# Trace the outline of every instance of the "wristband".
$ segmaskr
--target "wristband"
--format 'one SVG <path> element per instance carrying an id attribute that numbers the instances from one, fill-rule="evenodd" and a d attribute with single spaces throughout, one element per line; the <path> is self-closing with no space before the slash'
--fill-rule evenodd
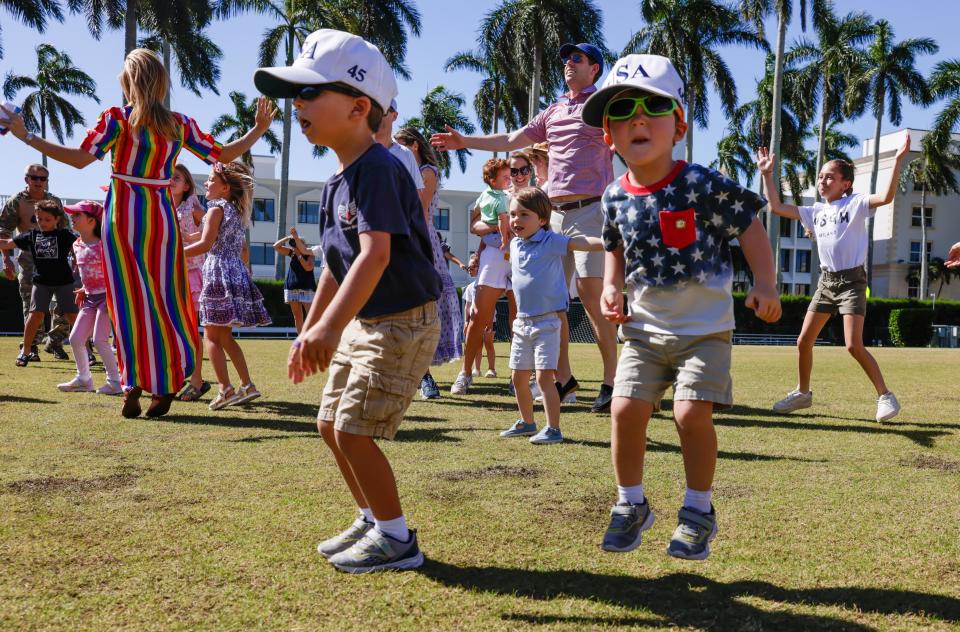
<path id="1" fill-rule="evenodd" d="M 298 340 L 294 340 L 293 344 L 292 342 L 292 347 L 298 349 L 302 347 L 302 341 Z"/>

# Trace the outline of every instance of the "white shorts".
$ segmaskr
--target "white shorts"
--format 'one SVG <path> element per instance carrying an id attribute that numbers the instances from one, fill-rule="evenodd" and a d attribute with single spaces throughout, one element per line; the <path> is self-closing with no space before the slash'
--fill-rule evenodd
<path id="1" fill-rule="evenodd" d="M 511 266 L 504 253 L 496 247 L 487 246 L 481 251 L 479 262 L 479 274 L 476 282 L 478 287 L 484 286 L 501 289 L 510 289 Z"/>
<path id="2" fill-rule="evenodd" d="M 525 370 L 557 370 L 560 347 L 560 334 L 561 322 L 556 312 L 552 312 L 530 318 L 517 317 L 513 324 L 513 337 L 511 347 L 509 365 L 510 369 Z"/>

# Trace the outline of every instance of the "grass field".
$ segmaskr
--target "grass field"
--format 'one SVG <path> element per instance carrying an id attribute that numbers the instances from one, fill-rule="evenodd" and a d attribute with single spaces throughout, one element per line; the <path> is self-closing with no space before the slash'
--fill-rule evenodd
<path id="1" fill-rule="evenodd" d="M 122 420 L 117 397 L 59 393 L 54 385 L 73 376 L 73 364 L 45 358 L 23 370 L 13 367 L 17 340 L 4 338 L 0 348 L 0 629 L 152 629 L 511 629 L 546 626 L 574 630 L 611 626 L 728 630 L 819 629 L 847 630 L 960 629 L 960 392 L 957 388 L 958 351 L 877 349 L 875 354 L 904 407 L 900 417 L 881 426 L 874 421 L 874 395 L 864 375 L 842 348 L 816 349 L 814 408 L 786 417 L 769 414 L 770 405 L 795 385 L 793 348 L 734 348 L 735 409 L 716 416 L 721 451 L 714 497 L 721 531 L 706 562 L 677 561 L 664 554 L 684 488 L 678 441 L 667 412 L 651 421 L 645 486 L 658 520 L 639 550 L 623 555 L 602 553 L 598 546 L 615 492 L 609 460 L 609 420 L 580 404 L 563 408 L 566 444 L 536 447 L 523 440 L 501 440 L 496 433 L 518 417 L 503 379 L 480 379 L 469 396 L 413 403 L 396 441 L 384 443 L 398 476 L 405 509 L 428 560 L 419 572 L 350 576 L 338 573 L 314 552 L 316 542 L 348 525 L 355 509 L 313 424 L 323 378 L 295 387 L 285 379 L 286 342 L 243 341 L 263 400 L 214 413 L 201 404 L 179 403 L 161 420 Z M 573 355 L 586 402 L 596 395 L 599 358 L 593 346 L 576 345 Z M 447 387 L 456 370 L 450 365 L 435 372 Z M 506 345 L 498 345 L 500 372 L 506 374 Z"/>

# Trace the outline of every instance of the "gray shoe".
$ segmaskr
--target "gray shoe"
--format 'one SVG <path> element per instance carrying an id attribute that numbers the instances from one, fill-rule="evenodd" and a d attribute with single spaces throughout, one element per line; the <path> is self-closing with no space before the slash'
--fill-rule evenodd
<path id="1" fill-rule="evenodd" d="M 773 405 L 773 410 L 778 413 L 789 413 L 797 410 L 812 407 L 813 395 L 812 391 L 804 393 L 798 388 L 787 394 L 787 396 Z"/>
<path id="2" fill-rule="evenodd" d="M 329 558 L 330 563 L 341 571 L 356 574 L 384 570 L 401 570 L 418 568 L 424 563 L 424 557 L 418 546 L 415 530 L 409 530 L 408 542 L 401 542 L 390 537 L 373 528 L 368 530 L 358 542 L 348 549 Z"/>
<path id="3" fill-rule="evenodd" d="M 633 550 L 641 544 L 642 532 L 648 530 L 654 524 L 655 518 L 649 507 L 649 503 L 645 500 L 642 504 L 619 503 L 612 507 L 610 522 L 604 535 L 601 548 L 609 552 L 628 552 Z"/>
<path id="4" fill-rule="evenodd" d="M 317 550 L 319 554 L 328 559 L 335 555 L 348 549 L 358 542 L 374 525 L 366 520 L 361 512 L 358 512 L 358 517 L 351 526 L 339 534 L 322 542 L 317 545 Z"/>
<path id="5" fill-rule="evenodd" d="M 520 420 L 518 420 L 508 428 L 500 433 L 500 437 L 511 437 L 522 436 L 529 437 L 537 434 L 537 427 L 536 423 L 525 424 L 521 418 Z"/>
<path id="6" fill-rule="evenodd" d="M 717 524 L 715 511 L 712 506 L 710 513 L 703 513 L 688 507 L 684 507 L 679 510 L 678 517 L 678 526 L 674 532 L 667 550 L 668 554 L 674 557 L 691 560 L 702 560 L 707 558 L 710 553 L 709 543 L 714 539 L 717 533 Z"/>

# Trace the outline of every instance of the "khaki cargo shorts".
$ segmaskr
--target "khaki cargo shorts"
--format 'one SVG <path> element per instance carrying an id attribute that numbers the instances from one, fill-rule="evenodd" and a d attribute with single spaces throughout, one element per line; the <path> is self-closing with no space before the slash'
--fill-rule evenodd
<path id="1" fill-rule="evenodd" d="M 732 407 L 731 348 L 732 332 L 728 331 L 705 335 L 674 335 L 637 331 L 630 333 L 622 349 L 614 383 L 613 396 L 632 398 L 652 402 L 656 411 L 660 409 L 661 400 L 667 388 L 672 385 L 674 400 L 711 401 L 720 409 Z"/>
<path id="2" fill-rule="evenodd" d="M 867 304 L 867 285 L 866 272 L 863 266 L 833 272 L 825 270 L 821 271 L 818 285 L 807 311 L 834 314 L 838 312 L 842 315 L 865 315 Z"/>
<path id="3" fill-rule="evenodd" d="M 561 212 L 553 209 L 551 216 L 551 231 L 569 237 L 584 236 L 600 238 L 603 230 L 604 216 L 600 200 L 583 207 Z M 603 277 L 604 269 L 605 251 L 576 251 L 567 253 L 562 259 L 567 286 L 572 281 L 575 272 L 577 278 Z"/>
<path id="4" fill-rule="evenodd" d="M 323 392 L 317 420 L 333 422 L 336 430 L 352 434 L 392 439 L 425 373 L 430 365 L 439 340 L 440 328 L 436 302 L 431 302 L 419 307 L 371 319 L 353 319 L 346 328 L 330 366 L 328 379 Z"/>

